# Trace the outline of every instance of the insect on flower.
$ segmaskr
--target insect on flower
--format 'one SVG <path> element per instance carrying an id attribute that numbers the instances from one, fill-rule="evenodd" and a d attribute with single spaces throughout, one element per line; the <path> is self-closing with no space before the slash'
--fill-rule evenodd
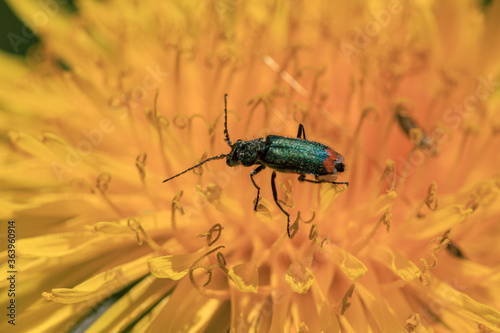
<path id="1" fill-rule="evenodd" d="M 396 118 L 401 128 L 408 138 L 412 139 L 415 143 L 417 147 L 429 151 L 433 155 L 438 155 L 438 149 L 435 143 L 427 134 L 416 122 L 410 115 L 410 110 L 411 108 L 403 103 L 401 103 L 398 107 L 396 114 Z"/>
<path id="2" fill-rule="evenodd" d="M 318 178 L 322 176 L 334 175 L 344 172 L 345 168 L 343 156 L 324 144 L 306 139 L 305 131 L 303 125 L 299 124 L 297 138 L 273 135 L 248 141 L 238 140 L 233 144 L 229 136 L 227 126 L 227 94 L 225 94 L 225 115 L 224 130 L 225 140 L 231 148 L 230 153 L 208 158 L 176 175 L 162 181 L 167 182 L 210 161 L 226 158 L 227 165 L 231 167 L 242 165 L 246 167 L 257 165 L 250 175 L 251 180 L 257 191 L 257 195 L 254 207 L 256 212 L 260 196 L 260 189 L 253 177 L 267 167 L 274 169 L 271 179 L 271 185 L 274 201 L 280 209 L 287 217 L 287 232 L 290 239 L 290 214 L 283 209 L 278 200 L 275 180 L 276 176 L 276 171 L 286 173 L 294 173 L 299 174 L 298 180 L 302 182 L 319 183 L 344 184 L 348 186 L 348 182 L 339 182 Z M 306 174 L 314 175 L 316 179 L 307 179 Z"/>

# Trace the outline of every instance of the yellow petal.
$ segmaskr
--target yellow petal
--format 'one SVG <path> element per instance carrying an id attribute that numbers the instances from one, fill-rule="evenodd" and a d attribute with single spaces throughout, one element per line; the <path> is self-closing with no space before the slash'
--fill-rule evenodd
<path id="1" fill-rule="evenodd" d="M 340 267 L 343 272 L 350 280 L 354 281 L 360 278 L 365 275 L 368 270 L 366 266 L 356 257 L 350 253 L 340 248 L 336 248 L 336 253 L 335 257 Z"/>
<path id="2" fill-rule="evenodd" d="M 99 232 L 105 234 L 123 234 L 130 233 L 131 231 L 130 227 L 119 222 L 98 222 L 93 225 L 85 226 L 85 230 L 86 229 L 90 231 Z"/>
<path id="3" fill-rule="evenodd" d="M 436 309 L 447 312 L 452 312 L 461 317 L 469 319 L 474 322 L 483 325 L 487 328 L 497 332 L 500 332 L 500 313 L 498 310 L 476 301 L 466 294 L 459 291 L 448 284 L 448 283 L 440 281 L 436 281 L 425 287 L 418 285 L 417 292 L 426 296 L 429 300 L 431 310 L 436 311 Z"/>
<path id="4" fill-rule="evenodd" d="M 372 209 L 372 216 L 378 216 L 385 212 L 393 203 L 394 201 L 397 197 L 397 193 L 394 191 L 390 191 L 378 197 L 377 198 L 373 204 Z"/>
<path id="5" fill-rule="evenodd" d="M 414 263 L 404 256 L 400 254 L 385 246 L 377 246 L 372 248 L 371 247 L 370 255 L 372 259 L 379 262 L 384 264 L 388 268 L 405 281 L 412 281 L 420 276 L 420 270 Z"/>
<path id="6" fill-rule="evenodd" d="M 258 270 L 254 263 L 245 263 L 234 266 L 229 270 L 228 275 L 231 277 L 235 284 L 237 289 L 243 292 L 248 292 L 257 293 L 258 289 Z"/>
<path id="7" fill-rule="evenodd" d="M 465 209 L 460 205 L 452 205 L 428 214 L 424 219 L 415 219 L 409 222 L 404 226 L 406 234 L 413 238 L 419 239 L 432 237 L 434 236 L 443 234 L 457 224 L 463 221 L 468 215 L 472 213 L 472 209 Z"/>
<path id="8" fill-rule="evenodd" d="M 212 317 L 223 303 L 219 300 L 210 298 L 205 296 L 197 289 L 193 287 L 189 279 L 184 279 L 179 282 L 160 313 L 156 318 L 149 328 L 150 331 L 163 332 L 198 332 L 203 331 L 202 328 L 209 323 Z M 224 322 L 220 324 L 224 325 Z"/>
<path id="9" fill-rule="evenodd" d="M 391 310 L 386 303 L 385 298 L 380 295 L 375 295 L 366 287 L 363 284 L 359 283 L 356 286 L 355 292 L 359 297 L 362 301 L 363 305 L 365 306 L 376 324 L 381 332 L 402 332 L 405 330 L 401 324 L 395 317 L 391 315 Z"/>
<path id="10" fill-rule="evenodd" d="M 152 307 L 171 290 L 176 285 L 173 281 L 165 283 L 165 280 L 159 280 L 150 274 L 148 276 L 136 284 L 131 290 L 126 293 L 126 296 L 122 297 L 118 300 L 108 309 L 89 327 L 88 332 L 102 332 L 114 330 L 117 331 L 122 331 L 136 319 L 140 317 L 146 311 L 150 312 Z"/>
<path id="11" fill-rule="evenodd" d="M 185 276 L 188 272 L 190 268 L 196 260 L 200 257 L 200 253 L 196 252 L 192 253 L 178 255 L 168 255 L 160 257 L 152 258 L 148 260 L 148 264 L 151 272 L 155 277 L 162 278 L 166 278 L 174 280 L 178 280 Z"/>
<path id="12" fill-rule="evenodd" d="M 293 291 L 297 293 L 302 294 L 307 293 L 307 292 L 313 283 L 314 279 L 312 274 L 308 268 L 302 263 L 295 262 L 290 265 L 285 276 L 285 280 L 289 283 Z"/>
<path id="13" fill-rule="evenodd" d="M 75 233 L 54 234 L 20 240 L 19 243 L 20 252 L 23 256 L 39 258 L 40 257 L 64 257 L 73 254 L 78 254 L 83 255 L 86 249 L 92 248 L 105 239 L 103 236 L 98 236 L 85 232 Z"/>
<path id="14" fill-rule="evenodd" d="M 146 263 L 147 256 L 116 267 L 111 270 L 101 273 L 72 288 L 56 288 L 48 292 L 41 293 L 43 297 L 48 300 L 60 303 L 68 304 L 90 300 L 96 302 L 101 299 L 122 288 L 132 282 L 147 274 L 148 270 Z"/>

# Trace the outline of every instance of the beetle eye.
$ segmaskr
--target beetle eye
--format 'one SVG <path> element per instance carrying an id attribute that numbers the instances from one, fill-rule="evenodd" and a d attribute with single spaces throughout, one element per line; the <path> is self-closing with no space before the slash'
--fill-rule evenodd
<path id="1" fill-rule="evenodd" d="M 345 168 L 345 165 L 342 163 L 337 163 L 335 167 L 337 172 L 344 172 Z"/>

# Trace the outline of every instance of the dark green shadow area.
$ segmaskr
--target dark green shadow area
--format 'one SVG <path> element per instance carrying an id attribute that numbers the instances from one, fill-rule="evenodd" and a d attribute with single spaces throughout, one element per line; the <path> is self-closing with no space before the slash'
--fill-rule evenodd
<path id="1" fill-rule="evenodd" d="M 39 38 L 20 20 L 5 1 L 6 0 L 0 0 L 0 49 L 15 55 L 25 56 L 29 47 L 40 42 Z M 77 13 L 78 11 L 73 0 L 44 0 L 39 2 L 41 4 L 46 4 L 46 9 L 40 4 L 40 15 L 50 18 L 50 16 L 55 14 L 50 11 L 55 9 L 65 11 L 69 13 Z"/>
<path id="2" fill-rule="evenodd" d="M 485 10 L 489 7 L 490 7 L 493 2 L 493 0 L 480 0 L 479 3 L 480 3 L 480 7 L 484 10 Z"/>

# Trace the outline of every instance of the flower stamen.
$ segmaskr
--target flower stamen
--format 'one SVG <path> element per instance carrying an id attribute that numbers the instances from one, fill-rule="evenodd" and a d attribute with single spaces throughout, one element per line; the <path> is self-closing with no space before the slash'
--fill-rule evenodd
<path id="1" fill-rule="evenodd" d="M 193 286 L 198 289 L 202 289 L 198 284 L 194 278 L 194 274 L 193 273 L 195 269 L 202 268 L 205 270 L 208 275 L 208 279 L 206 283 L 202 287 L 206 286 L 210 283 L 212 275 L 212 270 L 217 267 L 221 268 L 223 272 L 227 273 L 229 271 L 226 267 L 226 262 L 224 257 L 221 252 L 217 253 L 217 259 L 218 263 L 210 266 L 201 265 L 197 265 L 199 262 L 211 254 L 217 251 L 222 248 L 225 248 L 225 246 L 221 245 L 209 251 L 204 254 L 199 258 L 195 260 L 189 269 L 188 274 L 189 274 L 189 278 Z"/>
<path id="2" fill-rule="evenodd" d="M 96 182 L 96 186 L 99 190 L 102 194 L 103 193 L 108 190 L 107 189 L 111 179 L 111 175 L 107 173 L 104 173 L 99 175 Z"/>
<path id="3" fill-rule="evenodd" d="M 147 153 L 144 151 L 143 150 L 136 158 L 136 159 L 135 163 L 140 175 L 141 180 L 145 185 L 145 174 L 146 176 L 145 169 L 146 161 L 147 157 Z"/>
<path id="4" fill-rule="evenodd" d="M 112 202 L 106 193 L 108 189 L 110 181 L 111 181 L 111 175 L 108 173 L 103 173 L 98 176 L 98 177 L 96 181 L 96 186 L 99 191 L 103 197 L 104 199 L 115 212 L 120 216 L 124 215 L 123 214 L 119 208 Z"/>
<path id="5" fill-rule="evenodd" d="M 421 322 L 420 314 L 418 313 L 414 313 L 410 315 L 406 321 L 404 327 L 407 333 L 413 333 L 417 329 Z"/>
<path id="6" fill-rule="evenodd" d="M 146 160 L 148 156 L 148 154 L 144 151 L 137 155 L 137 156 L 135 160 L 135 165 L 138 171 L 139 171 L 139 175 L 141 179 L 142 185 L 144 187 L 144 191 L 153 205 L 157 208 L 159 207 L 158 206 L 155 201 L 153 197 L 149 191 L 146 181 Z"/>
<path id="7" fill-rule="evenodd" d="M 175 115 L 172 121 L 173 121 L 174 126 L 181 130 L 185 128 L 189 125 L 190 121 L 190 119 L 187 115 L 183 114 L 179 114 Z"/>
<path id="8" fill-rule="evenodd" d="M 128 227 L 134 232 L 135 232 L 136 236 L 137 243 L 138 245 L 142 245 L 143 243 L 140 234 L 141 233 L 149 246 L 155 251 L 157 252 L 161 252 L 161 248 L 149 235 L 144 229 L 140 223 L 134 218 L 130 218 L 127 222 Z"/>
<path id="9" fill-rule="evenodd" d="M 350 286 L 343 297 L 341 301 L 340 312 L 341 315 L 344 315 L 345 312 L 351 305 L 350 301 L 349 303 L 348 300 L 350 298 L 352 298 L 353 292 L 355 288 L 355 284 L 351 284 Z"/>
<path id="10" fill-rule="evenodd" d="M 299 78 L 303 76 L 304 71 L 309 70 L 313 71 L 313 81 L 309 96 L 310 102 L 310 106 L 312 106 L 314 96 L 315 96 L 319 83 L 320 77 L 324 75 L 326 72 L 326 67 L 327 66 L 323 65 L 319 67 L 308 65 L 310 66 L 305 66 L 298 71 L 297 75 Z"/>
<path id="11" fill-rule="evenodd" d="M 301 102 L 294 102 L 293 105 L 293 118 L 296 122 L 304 124 L 305 120 L 310 112 L 310 109 L 305 105 Z"/>
<path id="12" fill-rule="evenodd" d="M 324 244 L 329 245 L 331 242 L 330 238 L 326 237 L 322 239 L 319 243 L 318 250 L 321 251 L 322 251 Z"/>
<path id="13" fill-rule="evenodd" d="M 377 231 L 383 223 L 386 227 L 386 232 L 388 233 L 390 229 L 391 219 L 392 216 L 391 211 L 391 207 L 388 207 L 384 213 L 379 219 L 368 235 L 361 241 L 356 245 L 353 248 L 352 253 L 355 254 L 359 253 L 374 237 Z"/>
<path id="14" fill-rule="evenodd" d="M 208 232 L 201 233 L 196 235 L 198 237 L 206 237 L 208 247 L 212 246 L 220 237 L 223 229 L 224 229 L 220 223 L 217 223 L 210 228 Z M 214 232 L 218 232 L 217 233 L 216 237 L 212 240 Z"/>
<path id="15" fill-rule="evenodd" d="M 95 191 L 87 180 L 83 178 L 74 178 L 69 181 L 69 184 L 82 189 L 83 190 L 88 190 L 91 194 L 95 194 Z"/>
<path id="16" fill-rule="evenodd" d="M 290 235 L 290 239 L 293 239 L 295 235 L 298 231 L 299 227 L 298 220 L 299 222 L 300 215 L 299 215 L 298 215 L 295 221 L 291 224 L 290 223 L 289 229 Z M 300 214 L 300 212 L 298 213 Z"/>
<path id="17" fill-rule="evenodd" d="M 153 112 L 147 112 L 147 116 L 150 122 L 151 122 L 158 133 L 160 155 L 164 166 L 166 167 L 168 164 L 167 159 L 165 153 L 162 128 L 168 128 L 170 124 L 167 118 L 162 115 L 158 113 L 157 103 L 158 103 L 159 90 L 157 90 L 155 94 L 153 108 Z"/>
<path id="18" fill-rule="evenodd" d="M 269 120 L 269 116 L 271 113 L 272 106 L 276 97 L 284 95 L 283 89 L 278 86 L 274 86 L 270 92 L 260 94 L 255 96 L 251 98 L 247 105 L 252 107 L 249 111 L 248 119 L 246 123 L 246 126 L 244 130 L 245 136 L 248 132 L 248 128 L 251 123 L 251 120 L 257 107 L 261 104 L 263 104 L 265 113 L 264 119 L 267 121 Z"/>
<path id="19" fill-rule="evenodd" d="M 180 204 L 180 200 L 183 194 L 182 190 L 176 194 L 172 200 L 171 209 L 171 222 L 172 228 L 175 232 L 177 230 L 176 217 L 176 211 L 179 211 L 181 215 L 185 215 L 182 205 Z"/>
<path id="20" fill-rule="evenodd" d="M 437 183 L 432 181 L 428 189 L 428 193 L 425 199 L 425 203 L 428 208 L 432 211 L 436 210 L 438 206 L 437 191 Z"/>
<path id="21" fill-rule="evenodd" d="M 319 244 L 319 230 L 318 225 L 314 223 L 314 224 L 311 225 L 310 231 L 308 237 L 311 242 L 308 249 L 307 254 L 307 258 L 310 258 L 309 262 L 312 262 L 313 256 L 313 252 L 316 244 Z M 319 245 L 319 250 L 321 250 L 321 245 Z"/>
<path id="22" fill-rule="evenodd" d="M 310 229 L 309 236 L 309 240 L 311 240 L 315 239 L 318 235 L 318 225 L 316 224 L 312 224 Z"/>
<path id="23" fill-rule="evenodd" d="M 436 266 L 437 262 L 437 258 L 435 254 L 431 252 L 431 256 L 433 260 L 433 263 L 429 265 L 427 261 L 427 259 L 423 258 L 420 259 L 421 264 L 422 262 L 423 268 L 419 277 L 419 281 L 425 286 L 429 286 L 431 281 L 430 268 L 432 268 Z"/>
<path id="24" fill-rule="evenodd" d="M 203 168 L 201 165 L 198 167 L 193 169 L 193 173 L 198 176 L 201 176 L 203 173 Z M 202 161 L 206 160 L 207 156 L 207 155 L 206 151 L 201 157 L 200 159 L 196 159 L 193 164 L 196 165 L 200 163 Z"/>
<path id="25" fill-rule="evenodd" d="M 377 121 L 380 115 L 380 111 L 376 105 L 370 104 L 364 107 L 353 135 L 352 138 L 350 150 L 355 145 L 358 140 L 359 134 L 361 131 L 362 126 L 365 120 L 365 119 L 370 120 L 374 122 Z"/>
<path id="26" fill-rule="evenodd" d="M 191 116 L 190 116 L 183 114 L 178 114 L 173 118 L 173 122 L 176 127 L 182 130 L 183 129 L 187 128 L 188 136 L 189 140 L 191 140 L 199 136 L 192 134 L 193 120 L 197 118 L 201 119 L 203 124 L 205 124 L 209 129 L 210 131 L 210 124 L 207 120 L 204 115 L 200 114 L 195 114 Z"/>
<path id="27" fill-rule="evenodd" d="M 295 220 L 291 225 L 290 223 L 289 230 L 291 231 L 290 236 L 292 239 L 298 230 L 299 226 L 299 221 L 301 221 L 306 224 L 307 224 L 311 223 L 314 219 L 315 217 L 315 213 L 313 209 L 313 216 L 308 220 L 303 220 L 301 216 L 301 212 L 299 211 L 298 210 L 297 216 Z M 288 206 L 292 208 L 294 207 L 292 206 Z M 280 200 L 283 204 L 284 202 Z"/>
<path id="28" fill-rule="evenodd" d="M 452 236 L 453 230 L 449 229 L 440 237 L 434 238 L 432 242 L 430 243 L 429 247 L 430 251 L 437 254 L 439 252 L 444 248 L 448 246 L 451 241 L 450 237 Z"/>
<path id="29" fill-rule="evenodd" d="M 313 213 L 311 218 L 308 220 L 303 220 L 300 214 L 300 210 L 297 218 L 305 224 L 308 224 L 312 222 L 315 218 L 316 213 L 315 212 L 313 209 L 311 209 L 312 213 Z"/>
<path id="30" fill-rule="evenodd" d="M 385 191 L 388 193 L 394 190 L 396 177 L 395 172 L 395 163 L 392 159 L 387 159 L 386 161 L 386 165 L 382 174 L 379 180 L 379 182 L 374 193 L 374 196 L 377 196 L 381 189 L 384 182 L 388 184 L 389 188 Z"/>
<path id="31" fill-rule="evenodd" d="M 290 179 L 288 179 L 289 186 L 289 190 L 283 182 L 280 182 L 280 186 L 282 189 L 284 193 L 286 198 L 285 201 L 284 201 L 280 199 L 278 201 L 284 205 L 290 208 L 293 208 L 294 206 L 294 202 L 292 194 L 291 195 L 293 188 L 292 183 Z M 300 217 L 300 212 L 297 218 L 298 220 Z M 290 203 L 288 204 L 287 202 L 289 201 Z"/>

